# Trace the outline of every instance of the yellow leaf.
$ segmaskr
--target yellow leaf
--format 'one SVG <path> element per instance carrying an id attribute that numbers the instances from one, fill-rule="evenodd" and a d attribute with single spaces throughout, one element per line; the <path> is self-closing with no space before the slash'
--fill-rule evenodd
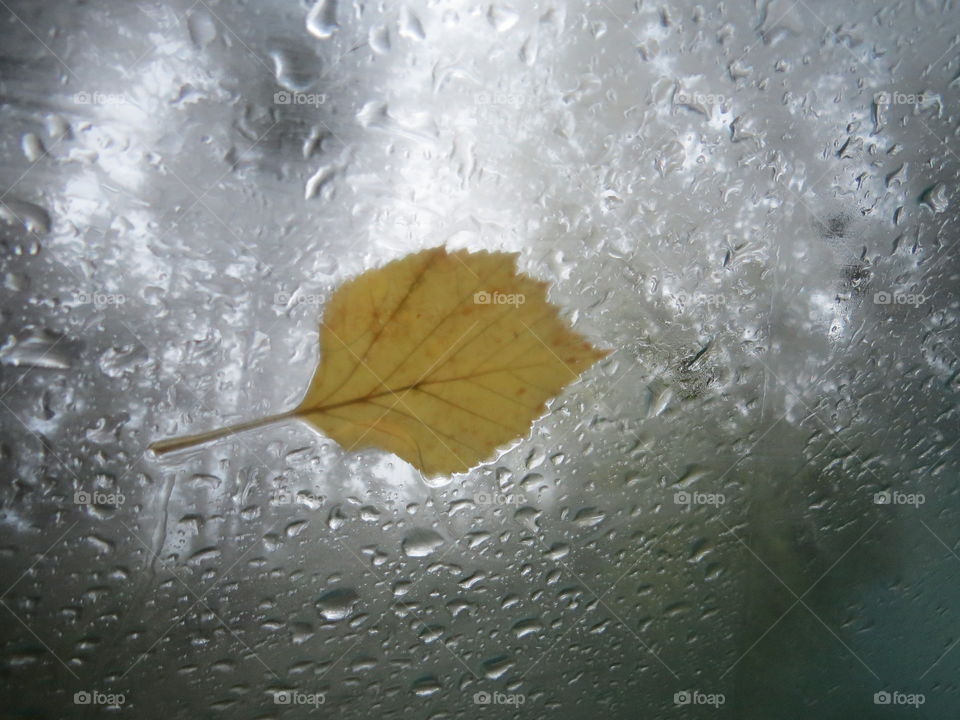
<path id="1" fill-rule="evenodd" d="M 371 446 L 391 451 L 430 476 L 464 471 L 491 457 L 497 448 L 527 434 L 533 421 L 545 411 L 545 403 L 609 351 L 597 349 L 561 321 L 557 308 L 547 301 L 547 285 L 516 271 L 516 253 L 448 251 L 441 247 L 419 252 L 364 273 L 338 288 L 325 309 L 320 338 L 321 362 L 300 405 L 292 411 L 200 435 L 158 442 L 150 447 L 161 454 L 290 418 L 306 421 L 348 449 Z"/>

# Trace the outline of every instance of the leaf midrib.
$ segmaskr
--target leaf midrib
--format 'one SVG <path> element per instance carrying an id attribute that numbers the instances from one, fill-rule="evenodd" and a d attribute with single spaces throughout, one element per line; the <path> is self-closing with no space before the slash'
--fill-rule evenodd
<path id="1" fill-rule="evenodd" d="M 438 380 L 424 380 L 408 385 L 352 398 L 329 404 L 298 408 L 296 414 L 303 415 L 313 413 L 322 412 L 356 404 L 362 404 L 382 397 L 398 395 L 409 390 L 414 390 L 425 386 L 472 380 L 485 375 L 522 370 L 553 364 L 552 360 L 519 367 L 500 368 L 479 373 Z"/>

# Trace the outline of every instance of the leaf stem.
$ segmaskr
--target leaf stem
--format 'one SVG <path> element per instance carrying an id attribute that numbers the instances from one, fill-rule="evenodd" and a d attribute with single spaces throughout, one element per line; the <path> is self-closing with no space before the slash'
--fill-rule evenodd
<path id="1" fill-rule="evenodd" d="M 298 410 L 288 412 L 261 418 L 256 420 L 238 424 L 203 433 L 158 441 L 150 445 L 149 449 L 158 456 L 199 445 L 212 441 L 262 427 L 298 416 Z"/>

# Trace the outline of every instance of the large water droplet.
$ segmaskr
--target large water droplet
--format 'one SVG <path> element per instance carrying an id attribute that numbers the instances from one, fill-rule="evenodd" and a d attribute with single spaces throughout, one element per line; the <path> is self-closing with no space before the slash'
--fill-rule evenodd
<path id="1" fill-rule="evenodd" d="M 0 362 L 10 365 L 52 369 L 67 369 L 71 367 L 71 358 L 66 354 L 67 348 L 62 344 L 62 339 L 49 331 L 36 329 L 19 339 L 11 336 L 0 348 Z"/>
<path id="2" fill-rule="evenodd" d="M 441 690 L 441 685 L 434 676 L 427 676 L 416 680 L 413 684 L 412 689 L 415 694 L 421 697 L 428 697 L 433 695 Z"/>
<path id="3" fill-rule="evenodd" d="M 328 621 L 335 622 L 342 620 L 349 616 L 353 607 L 360 599 L 356 591 L 351 588 L 337 588 L 327 592 L 318 599 L 316 603 L 317 609 L 321 616 Z"/>
<path id="4" fill-rule="evenodd" d="M 500 656 L 488 660 L 483 663 L 485 677 L 489 679 L 494 680 L 501 678 L 515 663 L 506 656 Z"/>
<path id="5" fill-rule="evenodd" d="M 40 138 L 35 133 L 26 133 L 22 138 L 22 147 L 24 154 L 28 161 L 35 162 L 41 158 L 46 151 Z"/>
<path id="6" fill-rule="evenodd" d="M 946 185 L 942 182 L 938 182 L 926 190 L 921 197 L 921 203 L 929 208 L 935 213 L 943 212 L 947 208 L 949 203 Z"/>
<path id="7" fill-rule="evenodd" d="M 584 528 L 596 526 L 606 518 L 604 512 L 594 507 L 589 507 L 579 510 L 572 521 L 577 525 Z"/>
<path id="8" fill-rule="evenodd" d="M 402 546 L 404 554 L 410 557 L 423 557 L 431 554 L 444 542 L 442 536 L 432 530 L 419 528 L 410 532 L 403 541 Z"/>
<path id="9" fill-rule="evenodd" d="M 516 638 L 522 638 L 529 635 L 541 632 L 543 630 L 543 626 L 539 619 L 535 618 L 518 621 L 513 627 L 512 631 Z"/>
<path id="10" fill-rule="evenodd" d="M 270 56 L 274 63 L 274 72 L 278 84 L 290 91 L 298 93 L 307 91 L 314 85 L 319 67 L 319 62 L 315 56 L 308 52 L 300 50 L 279 49 L 271 51 Z"/>
<path id="11" fill-rule="evenodd" d="M 306 18 L 306 28 L 313 36 L 322 39 L 330 38 L 339 28 L 336 18 L 337 12 L 337 4 L 338 0 L 317 0 L 309 12 Z"/>
<path id="12" fill-rule="evenodd" d="M 213 41 L 217 35 L 217 27 L 215 22 L 208 12 L 201 9 L 191 12 L 188 21 L 188 28 L 192 42 L 199 48 L 203 48 Z"/>
<path id="13" fill-rule="evenodd" d="M 27 231 L 41 234 L 49 232 L 51 224 L 50 216 L 47 210 L 36 204 L 6 197 L 0 205 L 0 218 L 12 224 L 22 224 Z"/>
<path id="14" fill-rule="evenodd" d="M 368 43 L 370 47 L 375 53 L 383 55 L 389 52 L 391 48 L 391 43 L 389 29 L 384 26 L 379 27 L 372 27 L 369 32 L 368 37 Z"/>
<path id="15" fill-rule="evenodd" d="M 490 5 L 488 13 L 488 20 L 493 27 L 499 32 L 504 32 L 515 26 L 519 19 L 518 13 L 510 7 L 498 5 Z"/>
<path id="16" fill-rule="evenodd" d="M 421 41 L 425 39 L 425 33 L 420 19 L 405 6 L 401 9 L 399 21 L 399 35 L 404 38 Z"/>

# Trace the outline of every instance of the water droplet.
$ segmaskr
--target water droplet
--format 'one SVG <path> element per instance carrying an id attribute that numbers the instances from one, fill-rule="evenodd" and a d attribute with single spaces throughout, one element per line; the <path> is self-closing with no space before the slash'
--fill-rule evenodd
<path id="1" fill-rule="evenodd" d="M 337 588 L 327 592 L 317 600 L 316 605 L 321 616 L 328 621 L 335 622 L 342 620 L 349 616 L 353 607 L 360 599 L 356 591 L 351 588 Z"/>
<path id="2" fill-rule="evenodd" d="M 375 53 L 383 55 L 388 53 L 391 48 L 391 43 L 389 29 L 384 26 L 379 27 L 372 27 L 369 32 L 368 37 L 368 43 L 370 47 Z"/>
<path id="3" fill-rule="evenodd" d="M 488 660 L 483 663 L 484 673 L 485 677 L 492 680 L 496 680 L 502 677 L 515 663 L 506 656 L 500 656 Z"/>
<path id="4" fill-rule="evenodd" d="M 31 651 L 17 652 L 10 655 L 5 659 L 5 663 L 12 668 L 18 668 L 36 664 L 42 658 L 44 653 L 39 651 Z"/>
<path id="5" fill-rule="evenodd" d="M 94 547 L 98 554 L 103 555 L 112 552 L 115 546 L 115 543 L 111 541 L 94 534 L 90 534 L 86 538 L 89 543 Z"/>
<path id="6" fill-rule="evenodd" d="M 28 232 L 41 234 L 49 232 L 51 223 L 49 213 L 42 207 L 33 203 L 7 198 L 0 204 L 0 218 L 12 224 L 22 224 Z"/>
<path id="7" fill-rule="evenodd" d="M 441 638 L 445 629 L 443 626 L 435 625 L 422 626 L 422 625 L 418 619 L 415 623 L 422 628 L 418 634 L 419 639 L 426 644 L 429 644 L 438 640 Z"/>
<path id="8" fill-rule="evenodd" d="M 409 533 L 403 541 L 402 546 L 404 554 L 410 557 L 424 557 L 433 553 L 444 542 L 442 537 L 434 531 L 427 529 L 418 528 Z"/>
<path id="9" fill-rule="evenodd" d="M 337 14 L 337 4 L 338 0 L 318 0 L 307 14 L 306 21 L 306 28 L 311 35 L 320 39 L 325 39 L 331 37 L 339 28 L 336 18 Z"/>
<path id="10" fill-rule="evenodd" d="M 277 83 L 291 92 L 299 93 L 308 91 L 314 85 L 319 67 L 319 61 L 312 53 L 301 50 L 280 49 L 269 52 L 274 64 L 274 72 Z"/>
<path id="11" fill-rule="evenodd" d="M 902 185 L 906 179 L 907 167 L 908 169 L 908 163 L 902 163 L 896 170 L 888 174 L 885 179 L 885 185 L 888 189 L 895 185 Z"/>
<path id="12" fill-rule="evenodd" d="M 320 125 L 315 125 L 311 130 L 309 135 L 305 140 L 302 147 L 302 155 L 304 159 L 309 159 L 321 146 L 324 139 L 328 134 L 326 130 Z"/>
<path id="13" fill-rule="evenodd" d="M 934 213 L 940 213 L 947 209 L 949 203 L 946 185 L 941 182 L 937 182 L 923 193 L 921 197 L 921 204 L 926 206 L 931 209 Z"/>
<path id="14" fill-rule="evenodd" d="M 292 538 L 297 536 L 305 530 L 308 525 L 308 521 L 303 520 L 290 523 L 285 529 L 285 533 L 288 538 Z"/>
<path id="15" fill-rule="evenodd" d="M 687 613 L 693 608 L 688 602 L 680 601 L 679 602 L 673 603 L 665 607 L 662 614 L 666 617 L 678 617 Z"/>
<path id="16" fill-rule="evenodd" d="M 526 506 L 517 510 L 514 514 L 516 521 L 520 523 L 532 531 L 536 533 L 539 529 L 537 525 L 537 520 L 541 512 L 532 507 Z"/>
<path id="17" fill-rule="evenodd" d="M 605 518 L 605 513 L 598 509 L 593 507 L 589 507 L 579 510 L 572 521 L 577 525 L 584 528 L 599 525 Z"/>
<path id="18" fill-rule="evenodd" d="M 118 347 L 112 347 L 102 353 L 98 363 L 101 371 L 109 377 L 116 378 L 131 374 L 148 362 L 148 354 L 142 345 L 129 345 Z"/>
<path id="19" fill-rule="evenodd" d="M 421 697 L 428 697 L 433 695 L 441 690 L 441 685 L 434 676 L 426 676 L 415 681 L 412 686 L 413 693 Z"/>
<path id="20" fill-rule="evenodd" d="M 523 620 L 518 622 L 513 626 L 512 631 L 515 637 L 519 639 L 529 635 L 538 633 L 543 630 L 543 626 L 539 619 L 535 618 Z"/>
<path id="21" fill-rule="evenodd" d="M 366 522 L 377 522 L 380 517 L 380 512 L 373 506 L 368 505 L 362 507 L 360 510 L 360 519 Z"/>
<path id="22" fill-rule="evenodd" d="M 291 639 L 294 644 L 299 645 L 304 643 L 311 639 L 314 635 L 314 628 L 310 623 L 302 622 L 295 622 L 290 624 L 291 635 Z"/>
<path id="23" fill-rule="evenodd" d="M 193 553 L 188 559 L 188 563 L 194 565 L 199 565 L 205 562 L 211 562 L 217 560 L 221 557 L 221 553 L 219 549 L 215 547 L 207 547 Z"/>
<path id="24" fill-rule="evenodd" d="M 70 126 L 66 119 L 59 115 L 52 114 L 45 117 L 44 121 L 46 132 L 50 139 L 55 140 L 60 140 L 69 137 L 71 133 Z"/>
<path id="25" fill-rule="evenodd" d="M 570 550 L 570 545 L 560 543 L 556 543 L 551 546 L 549 550 L 544 553 L 544 556 L 549 559 L 554 561 L 559 560 L 568 555 Z"/>
<path id="26" fill-rule="evenodd" d="M 27 160 L 31 162 L 36 162 L 42 157 L 46 151 L 40 138 L 35 133 L 26 133 L 22 138 L 22 149 Z"/>
<path id="27" fill-rule="evenodd" d="M 528 470 L 532 470 L 540 466 L 545 461 L 546 457 L 544 451 L 539 448 L 534 448 L 528 455 L 526 459 L 525 465 Z"/>
<path id="28" fill-rule="evenodd" d="M 402 37 L 413 40 L 420 41 L 424 40 L 426 36 L 420 20 L 414 13 L 405 6 L 401 9 L 398 25 L 399 35 Z"/>
<path id="29" fill-rule="evenodd" d="M 504 32 L 515 26 L 519 19 L 518 13 L 510 7 L 495 4 L 490 6 L 487 16 L 490 24 L 499 32 Z"/>
<path id="30" fill-rule="evenodd" d="M 189 34 L 194 45 L 201 49 L 205 47 L 215 39 L 217 35 L 217 27 L 215 21 L 206 10 L 196 10 L 190 14 L 187 22 Z"/>
<path id="31" fill-rule="evenodd" d="M 673 398 L 673 390 L 668 386 L 662 386 L 658 388 L 652 386 L 649 391 L 648 417 L 655 417 L 664 413 L 669 406 Z"/>
<path id="32" fill-rule="evenodd" d="M 71 358 L 66 355 L 66 348 L 61 345 L 61 337 L 46 330 L 38 330 L 34 329 L 20 339 L 10 336 L 0 349 L 0 361 L 7 365 L 52 369 L 67 369 L 71 367 Z"/>
<path id="33" fill-rule="evenodd" d="M 30 279 L 26 274 L 17 272 L 7 272 L 4 276 L 4 288 L 13 292 L 21 292 L 27 290 L 30 285 Z"/>
<path id="34" fill-rule="evenodd" d="M 335 505 L 331 510 L 328 516 L 327 525 L 332 530 L 338 530 L 345 522 L 347 518 L 343 515 L 340 505 Z"/>
<path id="35" fill-rule="evenodd" d="M 319 191 L 335 176 L 336 170 L 333 166 L 325 165 L 318 169 L 308 180 L 305 186 L 304 198 L 308 200 L 316 196 Z"/>

